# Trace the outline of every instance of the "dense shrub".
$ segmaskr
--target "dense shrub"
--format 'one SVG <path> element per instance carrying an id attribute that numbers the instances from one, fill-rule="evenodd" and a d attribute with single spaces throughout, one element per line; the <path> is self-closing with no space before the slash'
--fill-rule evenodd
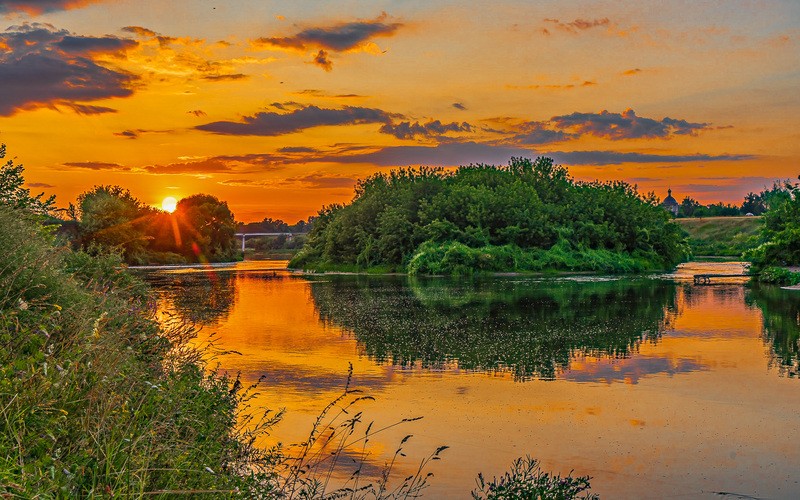
<path id="1" fill-rule="evenodd" d="M 640 197 L 635 188 L 623 182 L 577 182 L 548 158 L 529 159 L 513 158 L 507 167 L 469 165 L 453 172 L 432 168 L 409 169 L 374 175 L 357 183 L 354 201 L 347 205 L 332 205 L 321 210 L 305 247 L 291 262 L 290 266 L 314 269 L 387 267 L 393 270 L 426 273 L 464 274 L 469 272 L 558 269 L 617 272 L 669 268 L 689 256 L 681 231 L 651 195 Z"/>

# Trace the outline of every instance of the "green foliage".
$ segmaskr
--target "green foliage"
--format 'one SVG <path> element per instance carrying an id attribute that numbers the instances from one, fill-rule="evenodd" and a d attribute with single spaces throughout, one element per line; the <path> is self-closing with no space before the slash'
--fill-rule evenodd
<path id="1" fill-rule="evenodd" d="M 653 199 L 640 196 L 633 187 L 623 182 L 575 182 L 564 169 L 545 157 L 534 160 L 513 157 L 507 167 L 476 165 L 461 167 L 454 172 L 431 168 L 409 169 L 374 175 L 358 183 L 352 204 L 326 207 L 319 214 L 304 249 L 291 261 L 290 266 L 315 269 L 354 265 L 360 270 L 379 265 L 398 271 L 467 274 L 478 271 L 503 271 L 552 268 L 539 263 L 567 259 L 557 269 L 588 270 L 607 269 L 611 270 L 665 268 L 673 266 L 687 257 L 688 251 L 680 231 Z"/>
<path id="2" fill-rule="evenodd" d="M 119 186 L 97 186 L 79 195 L 76 206 L 71 206 L 70 211 L 77 224 L 77 246 L 91 253 L 116 252 L 129 264 L 180 264 L 188 262 L 209 262 L 232 261 L 240 258 L 235 234 L 235 220 L 226 203 L 210 195 L 198 194 L 179 200 L 175 213 L 169 214 L 146 206 L 127 190 Z"/>
<path id="3" fill-rule="evenodd" d="M 514 461 L 509 471 L 487 483 L 480 473 L 477 478 L 478 488 L 472 491 L 472 497 L 477 500 L 527 500 L 550 499 L 566 500 L 571 499 L 598 499 L 599 495 L 587 493 L 590 488 L 590 477 L 586 476 L 579 477 L 552 475 L 541 470 L 539 462 L 528 456 Z"/>
<path id="4" fill-rule="evenodd" d="M 22 212 L 0 207 L 0 223 L 5 237 L 0 240 L 0 354 L 0 494 L 7 496 L 75 497 L 152 495 L 171 490 L 216 492 L 228 495 L 237 490 L 263 496 L 268 494 L 275 455 L 253 447 L 237 409 L 246 391 L 238 391 L 226 377 L 204 370 L 200 353 L 186 344 L 196 332 L 190 327 L 177 323 L 161 325 L 150 319 L 151 310 L 142 283 L 120 270 L 118 255 L 95 257 L 55 247 Z"/>
<path id="5" fill-rule="evenodd" d="M 782 267 L 770 266 L 760 270 L 758 278 L 759 282 L 784 286 L 788 286 L 800 284 L 800 272 L 795 272 Z"/>
<path id="6" fill-rule="evenodd" d="M 761 236 L 762 244 L 746 253 L 746 257 L 753 262 L 753 270 L 759 273 L 771 266 L 800 266 L 800 183 L 791 184 L 786 183 L 784 191 L 785 195 L 775 194 L 771 199 L 770 209 L 763 216 L 764 224 Z"/>
<path id="7" fill-rule="evenodd" d="M 12 208 L 19 209 L 38 215 L 52 215 L 55 211 L 55 195 L 43 199 L 44 193 L 31 197 L 30 190 L 23 187 L 25 182 L 23 175 L 24 167 L 20 164 L 15 165 L 13 159 L 8 161 L 0 167 L 0 205 L 4 205 Z M 6 144 L 0 144 L 0 160 L 4 159 L 6 155 Z"/>

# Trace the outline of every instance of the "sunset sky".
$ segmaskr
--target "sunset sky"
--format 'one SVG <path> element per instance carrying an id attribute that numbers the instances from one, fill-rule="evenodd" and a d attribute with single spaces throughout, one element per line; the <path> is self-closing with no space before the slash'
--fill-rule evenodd
<path id="1" fill-rule="evenodd" d="M 551 156 L 579 179 L 624 179 L 663 198 L 670 186 L 678 201 L 689 194 L 704 203 L 720 201 L 740 203 L 744 194 L 800 174 L 800 0 L 583 2 L 566 0 L 473 2 L 425 1 L 295 1 L 0 0 L 0 140 L 24 167 L 30 190 L 55 195 L 61 207 L 96 184 L 121 184 L 146 204 L 160 205 L 162 199 L 207 192 L 227 201 L 239 221 L 256 221 L 268 216 L 292 222 L 316 213 L 322 205 L 351 200 L 355 179 L 394 167 L 480 163 L 505 164 L 511 156 Z"/>

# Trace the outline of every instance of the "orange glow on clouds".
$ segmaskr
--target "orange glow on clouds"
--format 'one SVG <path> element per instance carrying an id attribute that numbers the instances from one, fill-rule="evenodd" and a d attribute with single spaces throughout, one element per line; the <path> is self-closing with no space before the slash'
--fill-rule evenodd
<path id="1" fill-rule="evenodd" d="M 349 201 L 355 180 L 377 171 L 410 166 L 451 166 L 476 162 L 505 164 L 511 156 L 552 156 L 579 179 L 625 180 L 663 197 L 669 187 L 678 200 L 691 195 L 705 204 L 720 201 L 740 203 L 745 193 L 769 187 L 774 179 L 797 178 L 800 150 L 795 124 L 799 112 L 799 5 L 789 0 L 707 15 L 708 2 L 632 12 L 611 4 L 579 15 L 564 5 L 496 3 L 492 16 L 470 17 L 443 4 L 393 6 L 391 13 L 376 12 L 372 6 L 320 7 L 316 2 L 294 2 L 279 13 L 260 1 L 209 9 L 205 3 L 103 2 L 50 0 L 45 2 L 15 1 L 0 7 L 9 19 L 0 34 L 0 75 L 6 75 L 0 100 L 0 139 L 26 168 L 26 180 L 41 186 L 63 207 L 99 181 L 122 185 L 147 204 L 161 204 L 153 195 L 170 187 L 184 193 L 206 192 L 227 201 L 240 221 L 281 218 L 291 222 L 313 215 L 323 205 Z M 64 76 L 54 79 L 42 68 L 56 64 Z"/>

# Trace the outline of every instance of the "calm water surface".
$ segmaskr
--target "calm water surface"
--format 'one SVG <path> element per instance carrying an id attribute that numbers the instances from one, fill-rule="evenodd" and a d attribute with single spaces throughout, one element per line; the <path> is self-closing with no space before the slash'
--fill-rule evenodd
<path id="1" fill-rule="evenodd" d="M 373 437 L 369 462 L 377 471 L 405 435 L 412 434 L 397 476 L 411 470 L 439 445 L 449 445 L 441 461 L 433 464 L 428 498 L 467 498 L 479 471 L 488 477 L 504 472 L 515 458 L 528 454 L 540 460 L 546 470 L 592 476 L 592 490 L 607 498 L 720 498 L 720 493 L 761 498 L 800 498 L 800 446 L 800 382 L 797 378 L 800 325 L 800 292 L 748 287 L 734 279 L 708 286 L 693 286 L 692 273 L 741 273 L 739 263 L 685 264 L 674 274 L 638 278 L 596 277 L 537 278 L 513 276 L 467 280 L 293 274 L 281 269 L 286 262 L 244 262 L 227 269 L 152 272 L 146 275 L 158 291 L 161 308 L 204 326 L 201 336 L 216 333 L 219 347 L 240 352 L 218 358 L 223 368 L 254 382 L 264 375 L 267 381 L 256 403 L 272 409 L 287 408 L 287 414 L 269 439 L 287 444 L 304 440 L 320 410 L 343 390 L 349 362 L 354 366 L 354 385 L 376 399 L 361 406 L 366 419 L 379 427 L 410 417 L 425 417 Z"/>

